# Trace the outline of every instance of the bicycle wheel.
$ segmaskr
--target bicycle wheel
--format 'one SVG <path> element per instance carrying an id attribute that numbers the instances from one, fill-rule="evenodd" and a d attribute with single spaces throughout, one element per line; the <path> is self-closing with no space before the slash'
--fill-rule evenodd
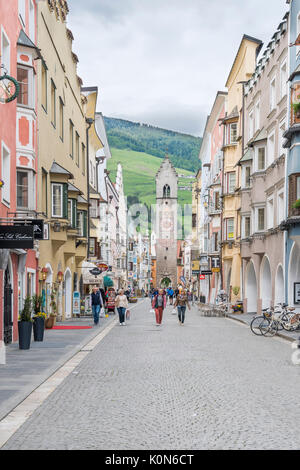
<path id="1" fill-rule="evenodd" d="M 266 318 L 263 316 L 256 316 L 258 317 L 254 317 L 250 324 L 250 328 L 252 332 L 256 335 L 261 336 L 263 335 L 263 331 L 267 330 L 270 324 L 270 320 Z"/>
<path id="2" fill-rule="evenodd" d="M 262 334 L 266 337 L 270 337 L 275 336 L 278 330 L 278 322 L 275 320 L 271 320 L 269 324 L 266 328 L 262 328 Z"/>
<path id="3" fill-rule="evenodd" d="M 294 331 L 297 329 L 298 323 L 294 324 L 292 322 L 292 317 L 295 315 L 291 313 L 286 313 L 282 315 L 281 319 L 282 325 L 285 331 Z"/>

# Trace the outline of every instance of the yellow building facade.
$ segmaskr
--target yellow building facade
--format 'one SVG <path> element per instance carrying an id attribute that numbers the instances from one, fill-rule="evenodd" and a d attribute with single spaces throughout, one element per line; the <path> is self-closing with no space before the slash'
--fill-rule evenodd
<path id="1" fill-rule="evenodd" d="M 223 180 L 222 184 L 223 202 L 223 210 L 222 214 L 223 218 L 222 235 L 222 257 L 224 288 L 228 294 L 231 302 L 234 302 L 240 298 L 241 278 L 241 265 L 240 242 L 241 237 L 240 228 L 240 208 L 241 204 L 240 193 L 241 180 L 240 167 L 236 165 L 243 154 L 243 136 L 244 132 L 243 125 L 243 109 L 244 83 L 248 81 L 252 75 L 255 69 L 257 55 L 263 45 L 260 40 L 244 35 L 239 48 L 226 83 L 226 87 L 228 90 L 227 113 L 223 121 L 224 129 L 223 164 Z"/>
<path id="2" fill-rule="evenodd" d="M 72 293 L 80 288 L 82 263 L 87 257 L 87 213 L 88 209 L 87 192 L 87 163 L 86 159 L 87 145 L 87 128 L 86 117 L 87 99 L 81 92 L 82 81 L 77 74 L 77 57 L 72 50 L 73 33 L 67 29 L 65 21 L 68 11 L 67 2 L 54 0 L 38 2 L 38 34 L 37 43 L 42 59 L 38 61 L 38 120 L 39 124 L 38 135 L 39 163 L 38 176 L 38 211 L 43 217 L 47 228 L 46 233 L 49 239 L 40 242 L 39 268 L 40 272 L 40 292 L 43 296 L 47 313 L 55 313 L 58 319 L 70 318 L 72 314 Z"/>

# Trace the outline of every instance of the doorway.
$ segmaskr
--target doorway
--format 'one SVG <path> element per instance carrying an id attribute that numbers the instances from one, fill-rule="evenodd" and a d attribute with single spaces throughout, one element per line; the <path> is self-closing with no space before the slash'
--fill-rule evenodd
<path id="1" fill-rule="evenodd" d="M 9 268 L 7 267 L 4 274 L 4 312 L 3 310 L 4 316 L 4 344 L 8 344 L 12 343 L 13 321 L 12 323 L 12 293 L 11 278 Z"/>

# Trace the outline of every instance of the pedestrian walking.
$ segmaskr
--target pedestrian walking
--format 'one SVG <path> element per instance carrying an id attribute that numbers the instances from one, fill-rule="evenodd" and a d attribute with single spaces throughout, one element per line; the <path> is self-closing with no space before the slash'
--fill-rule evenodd
<path id="1" fill-rule="evenodd" d="M 169 289 L 168 295 L 169 293 L 169 305 L 173 305 L 173 302 L 174 292 L 171 286 Z"/>
<path id="2" fill-rule="evenodd" d="M 166 296 L 163 289 L 160 289 L 156 295 L 154 297 L 152 303 L 152 307 L 155 311 L 156 319 L 156 324 L 157 326 L 161 325 L 163 314 L 163 310 L 165 309 L 167 302 Z"/>
<path id="3" fill-rule="evenodd" d="M 179 324 L 183 326 L 185 319 L 185 315 L 186 307 L 188 307 L 190 311 L 190 306 L 188 296 L 185 290 L 183 290 L 177 295 L 176 300 L 174 306 L 176 307 L 177 305 Z"/>
<path id="4" fill-rule="evenodd" d="M 120 325 L 124 326 L 125 324 L 125 314 L 128 307 L 128 300 L 125 294 L 123 289 L 121 289 L 115 300 L 115 304 L 117 308 L 119 316 L 119 319 Z"/>
<path id="5" fill-rule="evenodd" d="M 101 294 L 98 287 L 96 285 L 93 287 L 93 291 L 91 295 L 92 310 L 94 319 L 94 324 L 97 325 L 98 325 L 99 321 L 99 315 L 101 307 L 103 307 L 103 303 Z"/>

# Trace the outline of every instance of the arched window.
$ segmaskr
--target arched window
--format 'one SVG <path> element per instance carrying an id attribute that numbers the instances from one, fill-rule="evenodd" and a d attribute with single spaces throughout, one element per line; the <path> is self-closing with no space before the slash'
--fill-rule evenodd
<path id="1" fill-rule="evenodd" d="M 163 195 L 164 199 L 166 197 L 170 197 L 170 186 L 166 184 L 163 189 Z"/>

